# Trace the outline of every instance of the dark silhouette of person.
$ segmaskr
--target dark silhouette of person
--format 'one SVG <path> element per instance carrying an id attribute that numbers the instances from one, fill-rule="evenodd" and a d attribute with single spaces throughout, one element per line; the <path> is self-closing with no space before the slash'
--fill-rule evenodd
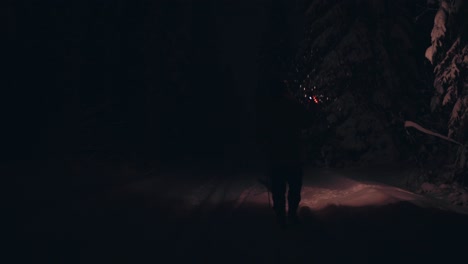
<path id="1" fill-rule="evenodd" d="M 266 109 L 266 125 L 264 132 L 269 168 L 269 176 L 273 202 L 273 207 L 281 227 L 285 229 L 287 221 L 293 224 L 299 224 L 297 212 L 301 198 L 301 193 L 303 177 L 303 167 L 305 160 L 305 146 L 302 136 L 302 129 L 306 128 L 312 124 L 312 117 L 305 108 L 292 94 L 287 88 L 286 83 L 277 83 L 272 85 L 270 94 Z M 288 186 L 287 199 L 288 209 L 286 215 L 286 192 Z"/>

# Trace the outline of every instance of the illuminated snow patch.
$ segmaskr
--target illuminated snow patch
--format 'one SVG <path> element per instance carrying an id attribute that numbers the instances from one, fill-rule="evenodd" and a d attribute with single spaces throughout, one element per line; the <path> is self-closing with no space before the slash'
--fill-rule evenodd
<path id="1" fill-rule="evenodd" d="M 359 183 L 357 183 L 346 189 L 330 189 L 324 188 L 304 187 L 302 191 L 302 198 L 301 205 L 310 207 L 310 208 L 318 210 L 330 205 L 350 206 L 354 207 L 373 206 L 379 206 L 404 201 L 410 201 L 414 202 L 418 200 L 419 196 L 398 188 L 387 186 L 372 185 Z"/>

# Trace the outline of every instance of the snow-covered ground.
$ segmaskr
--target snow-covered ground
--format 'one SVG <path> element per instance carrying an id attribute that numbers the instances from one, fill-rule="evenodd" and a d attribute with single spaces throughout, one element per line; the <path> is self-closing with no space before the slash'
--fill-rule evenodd
<path id="1" fill-rule="evenodd" d="M 365 169 L 361 170 L 343 170 L 306 168 L 300 213 L 302 226 L 279 230 L 269 203 L 270 198 L 266 188 L 258 181 L 266 176 L 260 172 L 233 172 L 227 169 L 176 169 L 162 173 L 153 172 L 144 180 L 116 188 L 98 199 L 92 200 L 70 213 L 67 224 L 58 233 L 57 243 L 52 249 L 60 263 L 320 263 L 367 262 L 374 263 L 410 260 L 419 262 L 434 260 L 437 254 L 445 259 L 453 257 L 467 249 L 468 227 L 468 212 L 447 202 L 413 193 L 396 186 L 384 183 L 392 174 L 394 179 L 402 179 L 397 170 L 385 172 Z"/>
<path id="2" fill-rule="evenodd" d="M 468 208 L 454 206 L 444 200 L 413 193 L 400 187 L 402 180 L 402 175 L 394 175 L 399 172 L 381 172 L 373 174 L 372 171 L 350 169 L 346 170 L 306 168 L 305 172 L 301 206 L 309 208 L 314 211 L 319 211 L 330 206 L 347 206 L 351 207 L 382 206 L 403 202 L 408 202 L 422 208 L 430 208 L 456 212 L 462 214 L 468 214 Z M 170 174 L 152 178 L 126 186 L 122 191 L 127 193 L 127 195 L 144 197 L 149 200 L 174 200 L 184 206 L 173 209 L 180 213 L 190 215 L 191 212 L 202 208 L 208 210 L 225 203 L 231 203 L 235 205 L 232 210 L 246 204 L 253 204 L 257 206 L 269 206 L 271 199 L 266 187 L 260 181 L 266 177 L 260 173 L 240 173 L 226 176 L 223 172 L 195 172 L 185 172 L 187 176 L 174 175 Z"/>

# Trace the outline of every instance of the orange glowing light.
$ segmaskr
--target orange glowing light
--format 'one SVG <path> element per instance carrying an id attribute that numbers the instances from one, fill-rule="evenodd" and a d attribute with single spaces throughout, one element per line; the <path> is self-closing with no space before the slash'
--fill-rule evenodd
<path id="1" fill-rule="evenodd" d="M 315 96 L 313 96 L 313 99 L 316 104 L 320 103 L 319 102 L 318 98 Z"/>

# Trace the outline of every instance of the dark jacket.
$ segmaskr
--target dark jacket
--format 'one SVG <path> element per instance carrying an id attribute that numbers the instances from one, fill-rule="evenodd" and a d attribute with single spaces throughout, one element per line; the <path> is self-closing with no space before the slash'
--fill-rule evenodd
<path id="1" fill-rule="evenodd" d="M 305 143 L 302 134 L 302 130 L 309 127 L 313 122 L 312 115 L 306 111 L 304 107 L 297 101 L 293 98 L 285 97 L 275 97 L 270 100 L 265 108 L 264 119 L 263 138 L 265 150 L 270 162 L 277 163 L 299 163 L 305 161 Z"/>

